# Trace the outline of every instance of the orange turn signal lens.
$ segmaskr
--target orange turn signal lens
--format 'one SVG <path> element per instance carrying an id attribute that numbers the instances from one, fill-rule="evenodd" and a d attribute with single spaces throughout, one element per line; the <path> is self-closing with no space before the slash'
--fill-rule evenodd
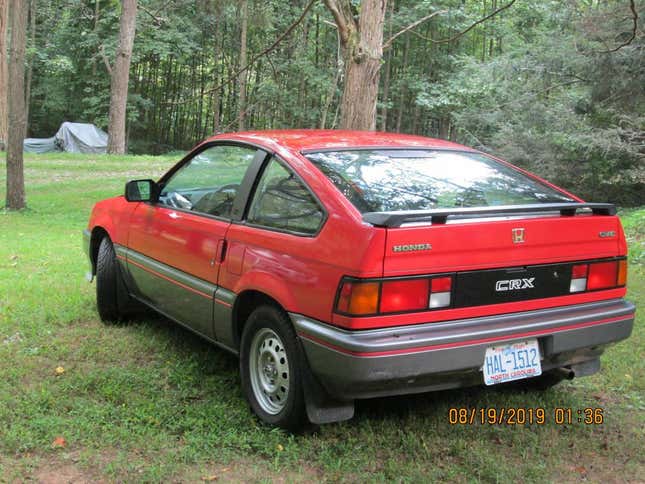
<path id="1" fill-rule="evenodd" d="M 378 310 L 379 292 L 380 283 L 376 282 L 363 282 L 345 281 L 342 286 L 337 305 L 337 309 L 342 312 L 353 315 L 363 315 L 376 314 Z"/>
<path id="2" fill-rule="evenodd" d="M 617 285 L 620 286 L 625 286 L 627 281 L 627 260 L 623 259 L 623 260 L 618 261 L 618 270 Z"/>

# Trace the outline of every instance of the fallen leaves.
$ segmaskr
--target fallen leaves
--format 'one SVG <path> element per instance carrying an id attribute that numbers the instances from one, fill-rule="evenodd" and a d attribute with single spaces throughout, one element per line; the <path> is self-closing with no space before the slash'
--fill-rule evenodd
<path id="1" fill-rule="evenodd" d="M 55 438 L 51 444 L 51 447 L 55 449 L 58 448 L 65 448 L 67 444 L 67 443 L 64 437 L 59 436 Z"/>
<path id="2" fill-rule="evenodd" d="M 216 475 L 211 475 L 207 476 L 203 476 L 202 475 L 201 480 L 205 482 L 210 482 L 214 481 L 218 479 L 218 476 Z"/>
<path id="3" fill-rule="evenodd" d="M 56 366 L 55 372 L 56 376 L 60 376 L 64 374 L 65 372 L 65 371 L 64 367 L 60 366 L 58 366 L 57 368 Z"/>
<path id="4" fill-rule="evenodd" d="M 575 473 L 579 474 L 580 479 L 586 479 L 588 474 L 586 467 L 582 466 L 572 466 L 570 469 Z"/>

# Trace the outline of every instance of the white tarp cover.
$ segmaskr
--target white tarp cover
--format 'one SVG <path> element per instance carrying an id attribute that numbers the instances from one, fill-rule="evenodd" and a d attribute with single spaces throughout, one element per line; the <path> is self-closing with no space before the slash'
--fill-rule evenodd
<path id="1" fill-rule="evenodd" d="M 108 135 L 103 131 L 92 124 L 63 122 L 55 136 L 56 137 L 41 139 L 31 138 L 25 139 L 24 146 L 24 151 L 40 153 L 63 150 L 67 152 L 82 153 L 106 153 L 107 147 Z"/>

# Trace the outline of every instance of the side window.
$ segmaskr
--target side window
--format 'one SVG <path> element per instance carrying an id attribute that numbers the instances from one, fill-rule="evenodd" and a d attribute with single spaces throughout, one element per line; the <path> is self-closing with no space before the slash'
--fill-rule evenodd
<path id="1" fill-rule="evenodd" d="M 167 206 L 222 217 L 230 217 L 234 201 L 247 169 L 256 155 L 256 150 L 237 146 L 227 146 L 219 145 L 208 148 L 194 156 L 191 160 L 180 168 L 162 187 L 159 202 Z"/>
<path id="2" fill-rule="evenodd" d="M 317 232 L 324 217 L 323 211 L 306 187 L 295 174 L 273 158 L 265 168 L 254 194 L 248 217 L 248 221 L 255 224 L 273 228 L 306 234 L 313 234 Z"/>

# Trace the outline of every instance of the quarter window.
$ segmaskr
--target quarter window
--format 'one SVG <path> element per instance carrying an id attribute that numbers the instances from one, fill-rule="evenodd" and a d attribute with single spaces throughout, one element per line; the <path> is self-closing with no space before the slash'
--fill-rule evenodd
<path id="1" fill-rule="evenodd" d="M 324 218 L 324 212 L 304 184 L 295 174 L 273 158 L 266 167 L 257 186 L 249 212 L 248 221 L 254 224 L 276 229 L 305 234 L 313 234 L 317 232 Z"/>
<path id="2" fill-rule="evenodd" d="M 256 150 L 237 146 L 216 145 L 208 148 L 195 155 L 189 162 L 185 164 L 163 185 L 159 200 L 160 203 L 167 206 L 221 217 L 230 218 L 233 205 L 244 176 L 256 153 Z"/>

